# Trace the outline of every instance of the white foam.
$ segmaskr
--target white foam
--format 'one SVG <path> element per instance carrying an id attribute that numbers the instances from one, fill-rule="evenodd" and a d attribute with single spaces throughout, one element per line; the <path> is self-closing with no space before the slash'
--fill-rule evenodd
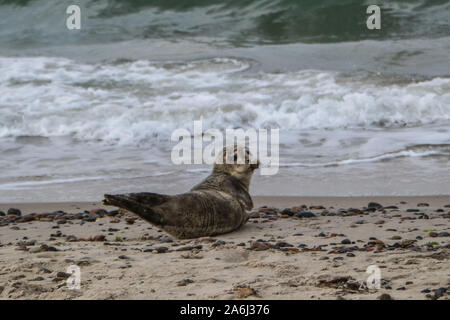
<path id="1" fill-rule="evenodd" d="M 289 130 L 296 130 L 355 127 L 369 127 L 381 123 L 386 126 L 419 125 L 450 120 L 450 79 L 437 78 L 412 84 L 391 84 L 382 86 L 369 80 L 359 81 L 341 78 L 337 73 L 317 71 L 304 71 L 280 74 L 260 73 L 256 74 L 240 72 L 249 68 L 249 61 L 228 58 L 164 64 L 147 61 L 139 61 L 111 64 L 82 64 L 67 59 L 42 57 L 38 58 L 0 58 L 0 137 L 35 136 L 71 136 L 83 141 L 99 141 L 112 144 L 135 144 L 154 141 L 155 137 L 159 139 L 168 140 L 172 131 L 178 128 L 192 126 L 192 121 L 203 118 L 205 130 L 212 127 L 221 129 L 240 127 L 278 127 Z"/>
<path id="2" fill-rule="evenodd" d="M 35 188 L 41 186 L 51 185 L 56 184 L 67 184 L 77 182 L 82 182 L 102 180 L 106 178 L 100 176 L 96 177 L 84 177 L 78 178 L 56 179 L 50 180 L 34 181 L 16 182 L 0 184 L 0 190 L 23 190 Z"/>
<path id="3" fill-rule="evenodd" d="M 418 152 L 410 150 L 404 150 L 396 152 L 388 153 L 368 158 L 347 159 L 329 162 L 321 163 L 304 163 L 298 162 L 281 164 L 280 167 L 312 167 L 310 168 L 319 167 L 323 167 L 340 166 L 356 164 L 365 163 L 369 163 L 392 159 L 404 157 L 420 157 L 437 156 L 441 156 L 444 154 L 440 151 L 428 151 Z M 450 153 L 446 154 L 450 156 Z"/>

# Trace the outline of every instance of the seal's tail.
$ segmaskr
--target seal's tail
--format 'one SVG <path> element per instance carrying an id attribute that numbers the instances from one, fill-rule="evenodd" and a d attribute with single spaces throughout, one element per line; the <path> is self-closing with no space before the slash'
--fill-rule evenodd
<path id="1" fill-rule="evenodd" d="M 132 193 L 128 194 L 111 195 L 105 194 L 104 197 L 103 204 L 107 205 L 114 206 L 125 209 L 132 212 L 136 214 L 142 218 L 156 225 L 161 226 L 165 224 L 163 219 L 161 215 L 154 211 L 152 207 L 159 205 L 167 201 L 170 197 L 170 196 L 153 193 Z"/>

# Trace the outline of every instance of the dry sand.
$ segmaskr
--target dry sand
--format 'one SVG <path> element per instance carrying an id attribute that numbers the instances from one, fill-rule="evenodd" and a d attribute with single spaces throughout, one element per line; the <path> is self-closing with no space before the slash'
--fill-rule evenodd
<path id="1" fill-rule="evenodd" d="M 255 198 L 255 211 L 248 223 L 235 232 L 210 238 L 177 241 L 139 218 L 130 224 L 135 216 L 128 214 L 101 217 L 92 222 L 59 218 L 52 220 L 44 215 L 37 221 L 5 223 L 7 217 L 0 217 L 0 299 L 232 299 L 236 298 L 257 299 L 376 299 L 385 292 L 395 299 L 449 299 L 450 287 L 450 196 L 425 197 L 316 198 L 268 197 Z M 0 210 L 6 212 L 10 207 L 20 209 L 23 215 L 59 211 L 78 213 L 104 207 L 97 203 L 42 203 L 38 204 L 0 204 Z M 67 288 L 63 272 L 71 265 L 79 265 L 81 272 L 81 290 L 71 290 Z M 381 272 L 381 290 L 364 288 L 368 275 L 365 271 L 369 265 L 377 265 Z M 281 209 L 304 205 L 309 208 L 293 208 L 294 216 L 281 215 L 279 210 L 257 209 L 264 205 Z M 347 209 L 366 207 L 371 200 L 385 206 L 372 212 Z M 295 213 L 303 211 L 313 212 L 315 217 L 298 218 Z M 102 241 L 87 241 L 96 236 L 106 236 Z M 417 206 L 425 202 L 430 206 Z M 430 289 L 428 297 L 424 289 Z M 347 212 L 338 212 L 343 207 Z M 408 209 L 419 209 L 415 213 Z"/>

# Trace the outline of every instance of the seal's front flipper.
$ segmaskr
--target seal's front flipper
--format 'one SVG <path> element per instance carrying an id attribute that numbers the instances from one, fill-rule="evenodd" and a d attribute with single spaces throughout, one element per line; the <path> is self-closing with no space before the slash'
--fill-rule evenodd
<path id="1" fill-rule="evenodd" d="M 164 219 L 157 213 L 151 208 L 151 206 L 163 203 L 167 200 L 165 197 L 170 197 L 162 195 L 149 193 L 139 193 L 135 194 L 110 195 L 106 194 L 104 196 L 103 204 L 107 205 L 114 206 L 125 209 L 136 214 L 142 218 L 158 226 L 164 225 Z"/>

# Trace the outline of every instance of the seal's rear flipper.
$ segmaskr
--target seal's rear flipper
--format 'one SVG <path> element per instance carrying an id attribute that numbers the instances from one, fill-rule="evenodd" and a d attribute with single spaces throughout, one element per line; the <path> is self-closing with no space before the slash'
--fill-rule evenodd
<path id="1" fill-rule="evenodd" d="M 164 222 L 161 216 L 152 209 L 151 206 L 160 204 L 166 201 L 166 196 L 157 194 L 147 193 L 139 193 L 135 194 L 110 195 L 106 194 L 104 196 L 103 204 L 106 205 L 114 206 L 125 209 L 136 214 L 142 218 L 158 226 L 164 225 Z"/>

